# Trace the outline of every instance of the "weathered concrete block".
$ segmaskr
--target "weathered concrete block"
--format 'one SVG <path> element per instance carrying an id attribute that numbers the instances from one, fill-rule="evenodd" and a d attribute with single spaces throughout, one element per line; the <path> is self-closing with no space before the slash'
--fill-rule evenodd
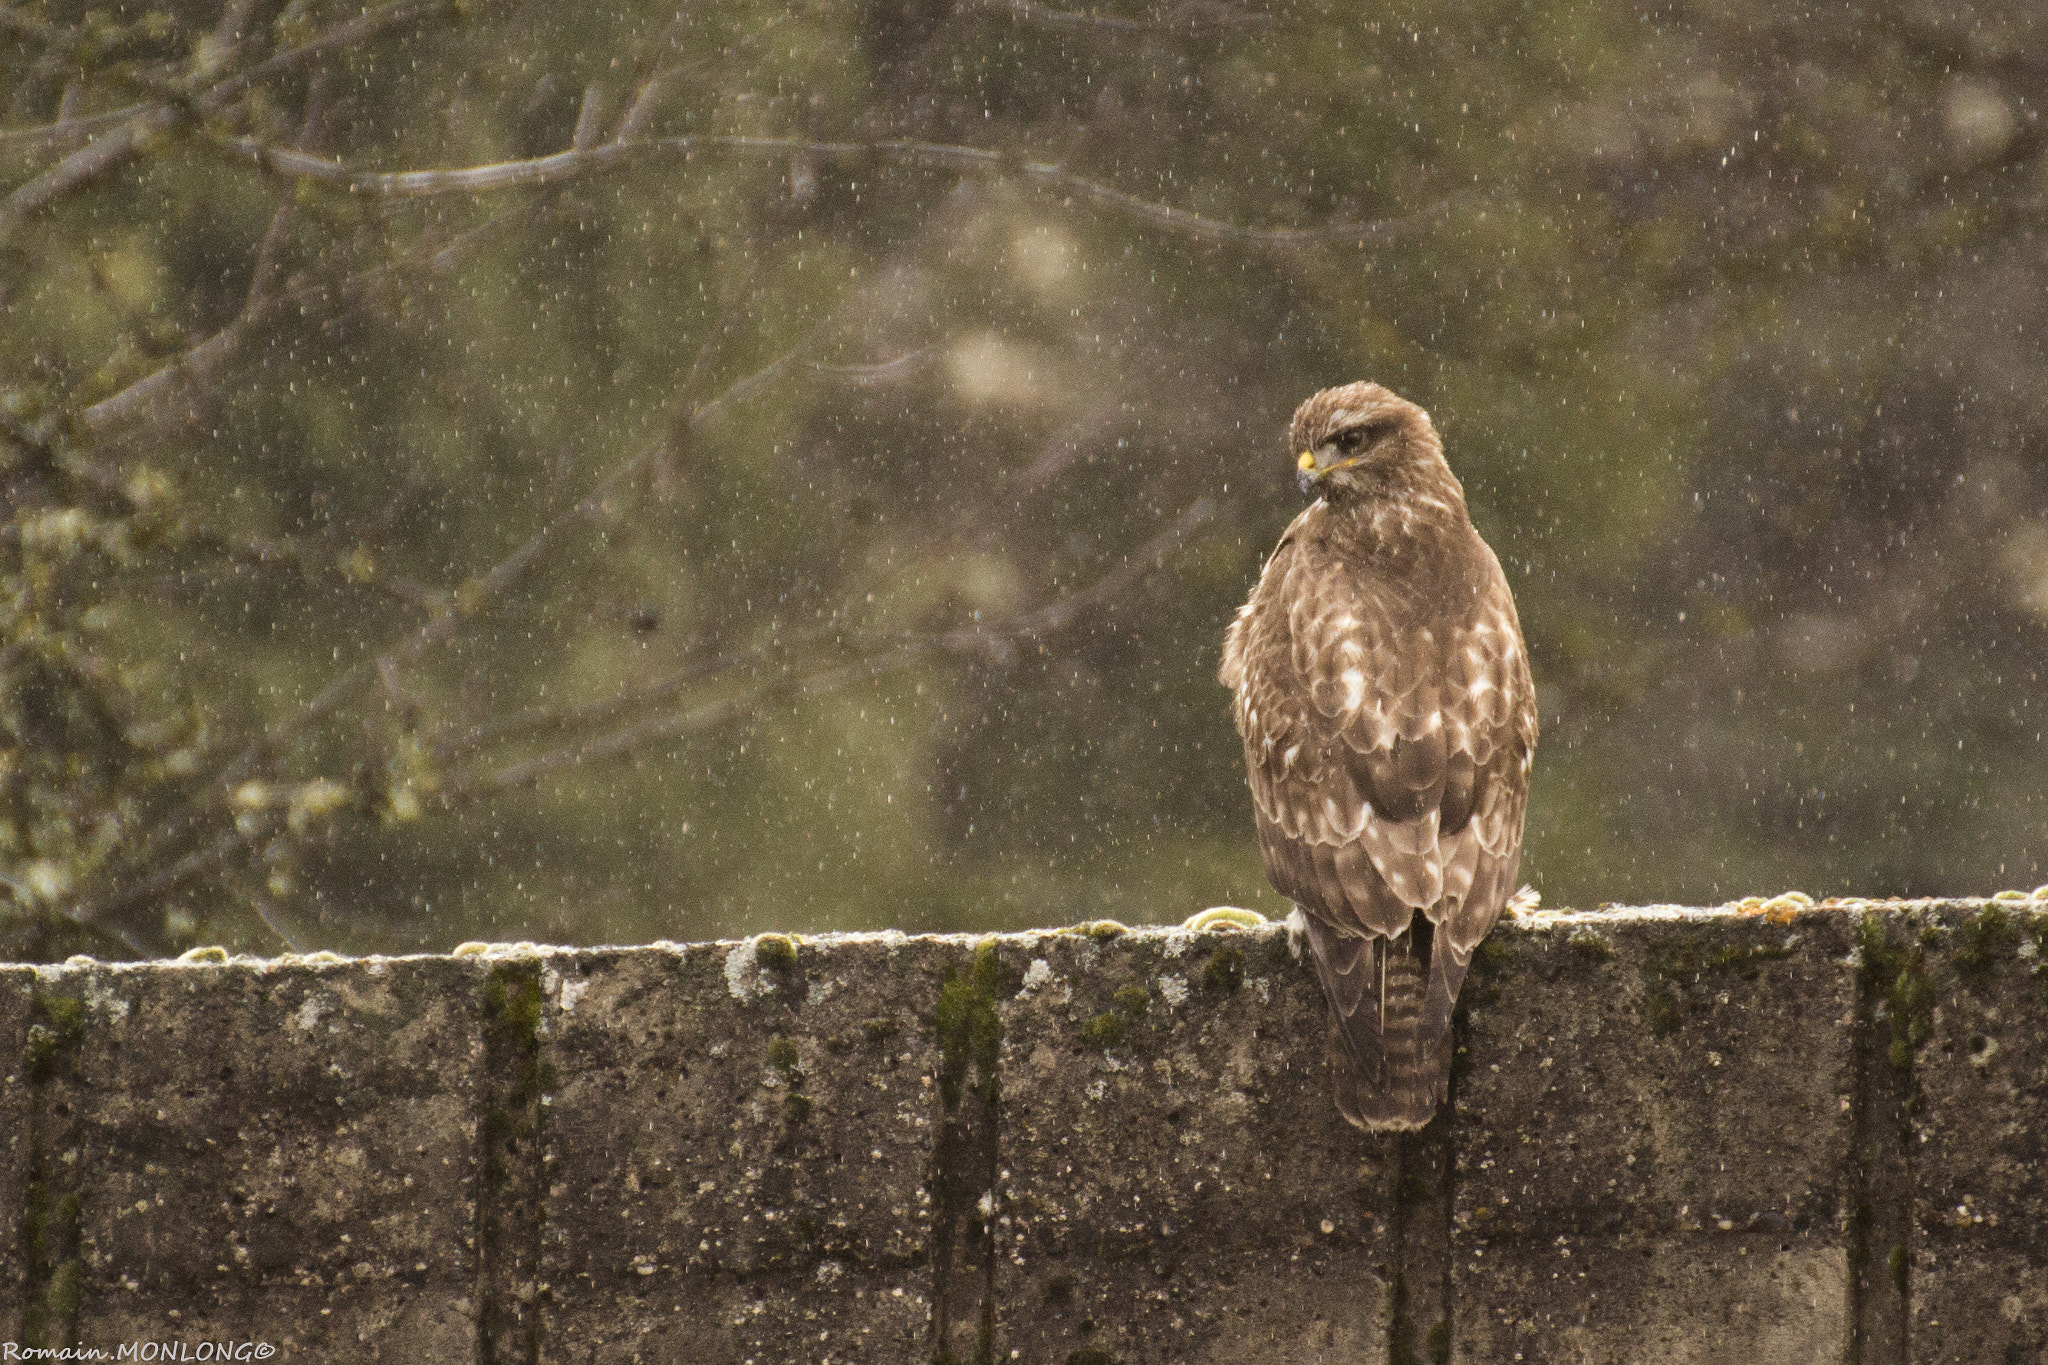
<path id="1" fill-rule="evenodd" d="M 727 1363 L 1035 1360 L 1064 1365 L 1182 1361 L 2006 1361 L 2048 1356 L 2048 904 L 1964 902 L 1809 908 L 1788 898 L 1761 914 L 1665 910 L 1542 915 L 1498 928 L 1467 987 L 1452 1112 L 1414 1136 L 1363 1136 L 1337 1117 L 1323 1058 L 1324 1005 L 1277 925 L 1203 932 L 1099 926 L 977 939 L 866 935 L 608 950 L 497 949 L 467 957 L 0 968 L 0 1332 L 25 1345 L 265 1340 L 295 1360 L 683 1360 Z"/>
<path id="2" fill-rule="evenodd" d="M 1205 1362 L 1369 1362 L 1386 1359 L 1389 1243 L 1386 1139 L 1367 1139 L 1336 1114 L 1323 1059 L 1324 1007 L 1310 971 L 1291 960 L 1278 926 L 1250 932 L 1138 931 L 1106 940 L 1069 932 L 1000 939 L 1001 1058 L 997 1176 L 989 1203 L 996 1327 L 994 1359 Z"/>
<path id="3" fill-rule="evenodd" d="M 1455 1358 L 1473 1361 L 1812 1361 L 1841 1359 L 1848 1334 L 1848 1223 L 1856 1054 L 1852 916 L 1818 910 L 1779 924 L 1757 915 L 1641 912 L 1556 916 L 1497 931 L 1473 980 L 1457 1095 L 1458 1151 L 1452 1261 Z"/>
<path id="4" fill-rule="evenodd" d="M 546 1236 L 541 1265 L 544 1360 L 697 1362 L 892 1361 L 924 1357 L 933 1288 L 925 1261 L 939 1052 L 931 1030 L 946 975 L 968 961 L 964 941 L 893 938 L 782 940 L 551 955 L 546 968 Z"/>
<path id="5" fill-rule="evenodd" d="M 1896 1027 L 1910 1047 L 1916 1090 L 1909 1157 L 1915 1182 L 1911 1359 L 1933 1365 L 2048 1361 L 2048 1108 L 2048 908 L 1992 903 L 1976 908 L 1944 906 L 1917 912 L 1897 928 L 1898 974 L 1891 983 Z"/>
<path id="6" fill-rule="evenodd" d="M 478 1056 L 474 969 L 448 960 L 53 968 L 38 973 L 39 1017 L 48 1017 L 55 1045 L 39 1090 L 37 1181 L 44 1187 L 45 1238 L 55 1262 L 45 1293 L 50 1345 L 72 1340 L 112 1352 L 124 1341 L 266 1340 L 288 1359 L 466 1360 L 474 1351 L 472 1160 L 475 1135 L 472 1090 Z"/>
<path id="7" fill-rule="evenodd" d="M 19 1309 L 28 1294 L 22 1222 L 27 1200 L 27 1182 L 34 1131 L 32 1060 L 28 1046 L 34 972 L 30 968 L 0 967 L 0 1305 L 0 1329 L 20 1340 Z"/>

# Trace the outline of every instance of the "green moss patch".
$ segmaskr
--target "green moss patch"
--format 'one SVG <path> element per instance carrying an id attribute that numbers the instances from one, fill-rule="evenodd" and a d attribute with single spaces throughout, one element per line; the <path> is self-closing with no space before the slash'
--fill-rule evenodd
<path id="1" fill-rule="evenodd" d="M 1080 1033 L 1084 1042 L 1093 1047 L 1109 1049 L 1122 1041 L 1128 1029 L 1128 1022 L 1123 1014 L 1113 1011 L 1107 1011 L 1096 1015 L 1081 1024 Z"/>
<path id="2" fill-rule="evenodd" d="M 1876 1022 L 1889 1029 L 1887 1056 L 1891 1065 L 1902 1072 L 1910 1069 L 1915 1053 L 1931 1033 L 1936 991 L 1927 974 L 1927 934 L 1925 929 L 1909 944 L 1887 932 L 1884 914 L 1864 913 L 1857 926 L 1860 987 L 1874 998 Z"/>
<path id="3" fill-rule="evenodd" d="M 1242 986 L 1244 978 L 1242 954 L 1235 947 L 1226 947 L 1218 950 L 1209 957 L 1202 970 L 1201 979 L 1206 989 L 1221 994 L 1233 993 Z"/>
<path id="4" fill-rule="evenodd" d="M 767 971 L 786 972 L 794 971 L 798 965 L 798 945 L 791 937 L 778 934 L 762 934 L 755 941 L 756 961 L 760 968 Z"/>

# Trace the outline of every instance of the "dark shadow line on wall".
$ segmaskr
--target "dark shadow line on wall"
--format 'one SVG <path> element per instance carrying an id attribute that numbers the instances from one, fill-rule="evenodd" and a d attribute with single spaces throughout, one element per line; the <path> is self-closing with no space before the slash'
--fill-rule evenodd
<path id="1" fill-rule="evenodd" d="M 545 1093 L 554 1087 L 540 1036 L 543 987 L 538 963 L 508 963 L 493 967 L 486 979 L 482 1025 L 483 1058 L 478 1097 L 476 1192 L 477 1359 L 484 1365 L 538 1365 L 542 1355 L 543 1315 L 537 1292 L 546 1219 L 543 1179 Z"/>
<path id="2" fill-rule="evenodd" d="M 1915 1094 L 1914 1055 L 1932 1006 L 1923 949 L 1912 939 L 1913 924 L 1900 916 L 1865 914 L 1859 923 L 1856 998 L 1856 1057 L 1852 1163 L 1849 1173 L 1848 1327 L 1845 1357 L 1850 1365 L 1906 1365 L 1909 1359 L 1913 1205 L 1910 1129 Z"/>

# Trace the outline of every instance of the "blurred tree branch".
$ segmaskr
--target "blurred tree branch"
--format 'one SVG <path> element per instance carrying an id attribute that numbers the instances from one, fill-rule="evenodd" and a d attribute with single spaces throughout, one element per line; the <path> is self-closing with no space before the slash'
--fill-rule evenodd
<path id="1" fill-rule="evenodd" d="M 1018 645 L 1041 643 L 1071 627 L 1089 611 L 1108 604 L 1163 565 L 1213 513 L 1213 506 L 1203 498 L 1174 519 L 1167 529 L 1124 556 L 1123 562 L 1081 591 L 1046 604 L 1008 621 L 901 639 L 862 659 L 801 672 L 783 664 L 783 677 L 677 712 L 658 714 L 603 735 L 499 766 L 453 770 L 443 796 L 451 801 L 472 797 L 483 791 L 524 786 L 553 771 L 625 757 L 659 741 L 711 729 L 774 702 L 817 697 L 908 668 L 934 655 L 950 655 L 1002 664 L 1011 660 Z M 734 659 L 684 678 L 667 680 L 621 701 L 587 709 L 581 715 L 551 715 L 542 723 L 570 728 L 611 720 L 628 707 L 650 709 L 687 686 L 714 680 L 721 674 L 759 667 L 756 659 Z M 470 740 L 466 736 L 438 751 L 450 760 L 466 757 Z M 855 648 L 874 642 L 857 635 L 848 640 Z M 507 737 L 504 730 L 487 735 L 492 742 Z"/>
<path id="2" fill-rule="evenodd" d="M 708 34 L 704 15 L 663 21 L 601 60 L 466 69 L 465 44 L 548 42 L 459 0 L 402 0 L 368 9 L 230 0 L 204 22 L 89 18 L 67 25 L 0 9 L 29 52 L 0 60 L 20 128 L 0 130 L 0 292 L 57 301 L 11 342 L 1 388 L 0 657 L 0 947 L 57 956 L 78 946 L 164 952 L 239 914 L 296 945 L 308 859 L 382 859 L 415 820 L 457 821 L 552 774 L 598 765 L 903 675 L 954 684 L 1097 648 L 1083 629 L 1186 545 L 1212 504 L 1169 465 L 1128 504 L 1089 487 L 1070 526 L 1039 496 L 1173 401 L 1097 374 L 1101 302 L 1062 281 L 1077 239 L 1031 205 L 1045 202 L 1218 247 L 1267 250 L 1393 239 L 1444 212 L 1293 227 L 1247 226 L 1118 188 L 1150 173 L 1096 138 L 1086 174 L 1054 159 L 979 146 L 980 122 L 925 137 L 848 135 L 917 128 L 875 94 L 865 114 L 781 100 L 783 37 L 816 19 L 794 12 Z M 1218 36 L 1269 21 L 1202 3 L 1130 21 L 1019 2 L 968 18 L 985 29 Z M 884 426 L 914 409 L 960 444 L 892 445 L 870 464 L 839 449 L 847 417 Z M 654 607 L 623 613 L 650 665 L 579 662 L 617 652 L 608 602 L 652 586 L 692 628 L 671 645 Z M 992 140 L 1059 149 L 1074 139 L 996 129 Z"/>
<path id="3" fill-rule="evenodd" d="M 1274 16 L 1240 11 L 1222 4 L 1197 0 L 1175 6 L 1161 19 L 1137 19 L 1056 8 L 1028 0 L 978 0 L 983 8 L 1011 14 L 1020 21 L 1042 24 L 1059 29 L 1088 30 L 1133 33 L 1176 33 L 1194 34 L 1217 29 L 1265 27 L 1276 22 Z"/>
<path id="4" fill-rule="evenodd" d="M 1025 160 L 1005 152 L 967 146 L 906 141 L 830 142 L 772 136 L 682 136 L 578 146 L 546 156 L 454 169 L 358 173 L 341 164 L 248 137 L 206 133 L 205 140 L 229 156 L 276 176 L 329 186 L 351 194 L 395 200 L 493 193 L 517 188 L 559 185 L 598 172 L 669 161 L 688 163 L 702 153 L 775 158 L 800 157 L 855 164 L 881 162 L 908 168 L 1016 176 L 1098 206 L 1198 240 L 1282 247 L 1389 239 L 1442 215 L 1450 206 L 1448 199 L 1416 213 L 1381 220 L 1339 222 L 1304 228 L 1245 226 L 1146 199 L 1050 163 Z"/>
<path id="5" fill-rule="evenodd" d="M 9 193 L 0 203 L 0 247 L 9 242 L 28 218 L 105 177 L 133 158 L 166 145 L 172 133 L 217 116 L 260 82 L 291 71 L 330 53 L 347 49 L 435 15 L 455 12 L 454 0 L 401 0 L 349 19 L 241 70 L 211 80 L 235 56 L 245 55 L 255 43 L 236 43 L 207 67 L 204 89 L 194 75 L 178 76 L 173 69 L 153 74 L 131 66 L 113 72 L 117 82 L 148 87 L 168 100 L 129 106 L 126 119 Z M 79 133 L 79 124 L 61 118 L 46 128 L 15 131 L 11 136 L 53 145 Z"/>

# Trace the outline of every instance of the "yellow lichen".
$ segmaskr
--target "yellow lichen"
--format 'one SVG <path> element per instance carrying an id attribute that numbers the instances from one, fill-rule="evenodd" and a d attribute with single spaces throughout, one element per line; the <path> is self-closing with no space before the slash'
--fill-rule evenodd
<path id="1" fill-rule="evenodd" d="M 1254 911 L 1234 906 L 1215 906 L 1201 911 L 1184 921 L 1182 927 L 1187 930 L 1198 932 L 1214 929 L 1240 930 L 1256 928 L 1269 922 L 1264 916 Z"/>
<path id="2" fill-rule="evenodd" d="M 1761 910 L 1769 922 L 1776 924 L 1788 924 L 1799 914 L 1813 909 L 1815 904 L 1812 898 L 1804 893 L 1794 891 L 1782 893 L 1762 903 Z"/>

